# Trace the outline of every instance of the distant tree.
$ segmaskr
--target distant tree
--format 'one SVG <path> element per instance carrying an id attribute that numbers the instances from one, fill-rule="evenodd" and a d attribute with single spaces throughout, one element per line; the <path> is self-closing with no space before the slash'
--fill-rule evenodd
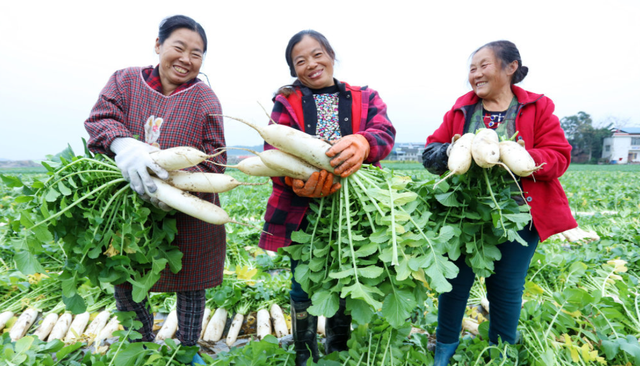
<path id="1" fill-rule="evenodd" d="M 614 124 L 611 120 L 606 121 L 607 124 L 599 127 L 594 127 L 593 122 L 590 115 L 580 110 L 577 115 L 563 117 L 560 122 L 562 127 L 569 142 L 573 146 L 572 159 L 582 156 L 586 156 L 585 162 L 595 163 L 601 157 L 602 151 L 603 139 L 612 135 L 611 129 Z M 575 159 L 579 161 L 583 159 Z"/>

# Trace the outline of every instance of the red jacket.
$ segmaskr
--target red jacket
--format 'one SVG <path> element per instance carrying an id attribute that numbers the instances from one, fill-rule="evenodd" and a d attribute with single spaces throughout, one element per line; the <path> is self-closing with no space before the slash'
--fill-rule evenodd
<path id="1" fill-rule="evenodd" d="M 521 182 L 527 202 L 531 208 L 533 222 L 540 236 L 542 242 L 550 236 L 574 228 L 578 226 L 571 213 L 567 198 L 558 179 L 569 168 L 570 160 L 571 146 L 568 142 L 560 125 L 558 117 L 553 114 L 555 106 L 551 100 L 543 95 L 529 92 L 517 86 L 512 86 L 512 90 L 519 103 L 515 126 L 518 135 L 517 139 L 523 138 L 525 147 L 536 163 L 536 165 L 545 164 L 542 168 L 531 176 L 521 178 Z M 443 123 L 432 135 L 427 138 L 427 145 L 435 142 L 440 143 L 450 142 L 454 134 L 464 134 L 466 118 L 466 106 L 475 105 L 479 99 L 472 90 L 458 99 L 452 109 L 445 114 Z"/>

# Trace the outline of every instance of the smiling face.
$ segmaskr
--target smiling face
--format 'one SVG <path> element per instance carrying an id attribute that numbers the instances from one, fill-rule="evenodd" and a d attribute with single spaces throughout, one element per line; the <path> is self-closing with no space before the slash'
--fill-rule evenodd
<path id="1" fill-rule="evenodd" d="M 509 64 L 503 69 L 500 61 L 495 55 L 492 49 L 485 47 L 475 53 L 471 61 L 469 75 L 469 82 L 478 97 L 484 99 L 492 99 L 506 92 L 510 91 L 511 78 L 517 67 L 517 62 Z"/>
<path id="2" fill-rule="evenodd" d="M 172 32 L 170 36 L 161 44 L 157 38 L 155 49 L 159 56 L 159 72 L 164 94 L 169 95 L 180 85 L 197 77 L 202 64 L 204 52 L 204 42 L 197 32 L 185 28 L 181 28 Z"/>
<path id="3" fill-rule="evenodd" d="M 333 74 L 333 69 L 334 61 L 329 55 L 319 42 L 312 37 L 308 36 L 304 36 L 301 41 L 294 46 L 291 53 L 291 56 L 297 77 L 303 85 L 313 89 L 318 89 L 334 85 Z"/>

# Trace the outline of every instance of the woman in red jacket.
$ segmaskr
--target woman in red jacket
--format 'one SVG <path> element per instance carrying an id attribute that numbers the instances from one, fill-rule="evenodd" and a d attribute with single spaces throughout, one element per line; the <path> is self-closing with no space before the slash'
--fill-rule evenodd
<path id="1" fill-rule="evenodd" d="M 475 132 L 480 128 L 495 129 L 499 136 L 510 137 L 517 133 L 517 141 L 524 146 L 537 165 L 544 164 L 542 169 L 527 177 L 521 177 L 519 181 L 527 203 L 530 207 L 533 223 L 521 231 L 520 235 L 528 242 L 528 247 L 515 242 L 506 242 L 498 246 L 503 258 L 495 263 L 495 273 L 485 280 L 491 311 L 489 335 L 490 342 L 497 343 L 499 339 L 512 344 L 516 342 L 516 330 L 520 313 L 524 282 L 533 255 L 539 242 L 553 235 L 576 227 L 577 223 L 572 216 L 565 193 L 558 180 L 569 166 L 571 147 L 566 139 L 557 117 L 553 114 L 554 104 L 548 97 L 526 91 L 514 85 L 522 81 L 529 70 L 523 65 L 517 47 L 510 41 L 496 41 L 484 45 L 473 53 L 468 78 L 473 90 L 458 99 L 451 110 L 446 113 L 442 124 L 427 140 L 426 148 L 423 154 L 423 164 L 433 174 L 443 174 L 447 169 L 447 151 L 452 140 L 467 132 Z M 458 276 L 451 280 L 452 291 L 439 296 L 437 339 L 434 365 L 439 366 L 447 365 L 458 345 L 462 319 L 475 276 L 462 255 L 455 263 L 460 269 Z"/>
<path id="2" fill-rule="evenodd" d="M 335 79 L 333 73 L 335 54 L 327 39 L 321 34 L 312 30 L 306 30 L 293 35 L 284 53 L 291 75 L 296 78 L 294 83 L 281 88 L 276 93 L 271 117 L 276 123 L 292 127 L 326 140 L 335 142 L 326 154 L 332 158 L 331 165 L 335 168 L 334 173 L 344 178 L 358 170 L 363 163 L 376 164 L 390 153 L 394 143 L 395 129 L 387 117 L 386 106 L 376 91 L 366 87 L 355 87 Z M 276 251 L 280 247 L 292 245 L 291 233 L 308 225 L 305 216 L 311 199 L 318 198 L 332 194 L 340 188 L 340 183 L 333 183 L 334 175 L 324 170 L 305 181 L 283 177 L 273 178 L 273 191 L 269 199 L 265 215 L 265 227 L 259 243 L 260 248 Z M 296 365 L 306 365 L 309 358 L 317 362 L 318 354 L 316 331 L 318 318 L 307 312 L 311 302 L 309 296 L 292 277 L 291 303 L 292 319 L 292 331 L 296 353 Z M 336 314 L 326 320 L 325 329 L 326 334 L 325 353 L 346 350 L 351 326 L 351 317 L 345 313 L 345 302 L 343 298 Z M 297 262 L 292 260 L 291 268 L 294 272 Z M 273 149 L 271 145 L 265 144 L 265 149 Z"/>

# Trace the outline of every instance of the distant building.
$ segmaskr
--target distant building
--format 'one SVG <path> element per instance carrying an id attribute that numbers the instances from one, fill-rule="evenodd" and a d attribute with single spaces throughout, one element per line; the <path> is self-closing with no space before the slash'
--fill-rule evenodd
<path id="1" fill-rule="evenodd" d="M 603 149 L 602 158 L 609 163 L 616 164 L 640 164 L 640 127 L 631 127 L 627 128 L 621 128 L 614 131 L 612 136 L 604 139 L 603 144 Z"/>
<path id="2" fill-rule="evenodd" d="M 392 152 L 387 156 L 385 160 L 408 161 L 413 161 L 422 162 L 422 153 L 425 148 L 424 143 L 396 143 L 393 148 Z"/>

